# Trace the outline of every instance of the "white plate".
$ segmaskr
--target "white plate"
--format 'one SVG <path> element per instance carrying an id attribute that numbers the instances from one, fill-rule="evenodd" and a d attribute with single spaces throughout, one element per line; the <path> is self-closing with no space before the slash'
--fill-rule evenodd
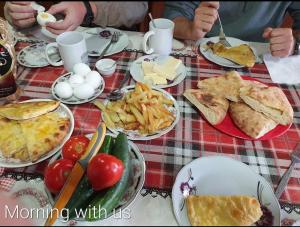
<path id="1" fill-rule="evenodd" d="M 34 162 L 29 161 L 27 162 L 22 162 L 18 160 L 11 158 L 7 159 L 2 157 L 0 157 L 0 167 L 14 168 L 18 168 L 27 166 L 34 165 L 47 159 L 59 151 L 64 144 L 71 136 L 73 132 L 74 128 L 74 118 L 72 113 L 68 107 L 61 103 L 59 107 L 54 112 L 58 112 L 61 116 L 70 118 L 70 126 L 68 132 L 65 137 L 63 141 L 52 150 L 46 154 L 47 155 L 41 157 L 41 158 Z M 53 101 L 50 99 L 32 99 L 30 100 L 24 101 L 24 103 L 30 102 L 49 101 Z"/>
<path id="2" fill-rule="evenodd" d="M 182 191 L 183 187 L 191 190 L 190 194 L 203 195 L 245 195 L 257 197 L 259 196 L 261 205 L 265 206 L 271 211 L 274 218 L 273 222 L 274 226 L 280 226 L 281 222 L 280 210 L 280 206 L 271 186 L 263 177 L 255 173 L 248 165 L 230 158 L 222 156 L 212 156 L 208 157 L 204 157 L 196 159 L 185 166 L 181 169 L 176 178 L 172 191 L 172 199 L 174 212 L 179 225 L 189 226 L 191 225 L 189 221 Z M 261 189 L 261 193 L 257 194 Z"/>
<path id="3" fill-rule="evenodd" d="M 105 82 L 103 78 L 101 76 L 101 83 L 99 87 L 95 89 L 95 92 L 93 96 L 87 99 L 80 99 L 74 96 L 74 95 L 71 97 L 67 99 L 60 98 L 57 94 L 56 94 L 54 89 L 57 83 L 65 81 L 68 81 L 69 77 L 74 74 L 72 73 L 74 72 L 70 72 L 65 74 L 64 74 L 55 80 L 51 88 L 52 94 L 54 98 L 66 104 L 81 104 L 89 102 L 97 98 L 103 91 L 105 87 Z"/>
<path id="4" fill-rule="evenodd" d="M 144 74 L 142 68 L 142 64 L 140 63 L 146 59 L 150 60 L 148 61 L 153 61 L 159 63 L 157 64 L 162 64 L 166 61 L 169 56 L 162 56 L 155 54 L 151 55 L 149 55 L 143 56 L 139 58 L 131 64 L 130 71 L 130 72 L 132 76 L 135 81 L 145 83 L 144 78 Z M 178 68 L 176 72 L 177 74 L 176 78 L 168 84 L 166 85 L 152 85 L 155 87 L 162 88 L 166 88 L 171 87 L 177 85 L 183 81 L 185 79 L 187 72 L 185 65 L 182 62 Z"/>
<path id="5" fill-rule="evenodd" d="M 144 184 L 146 167 L 144 158 L 138 147 L 132 142 L 128 140 L 130 150 L 131 164 L 130 181 L 124 196 L 123 197 L 120 201 L 114 212 L 116 214 L 120 211 L 124 210 L 127 207 L 132 203 L 133 203 L 136 197 L 142 188 Z M 49 164 L 60 158 L 61 154 L 62 153 L 58 153 L 50 160 Z M 53 206 L 54 202 L 54 199 L 48 189 L 46 187 L 46 191 Z M 109 135 L 115 138 L 117 136 L 110 133 L 105 134 Z M 75 219 L 79 221 L 84 221 L 84 219 L 82 218 Z M 87 135 L 87 137 L 91 139 L 92 138 L 92 134 Z M 114 214 L 110 213 L 107 218 Z"/>
<path id="6" fill-rule="evenodd" d="M 159 88 L 152 87 L 152 89 L 160 92 L 167 98 L 172 100 L 174 104 L 172 107 L 168 107 L 168 110 L 174 114 L 175 118 L 174 122 L 168 127 L 155 133 L 148 135 L 141 135 L 136 129 L 135 131 L 131 130 L 124 130 L 123 128 L 119 128 L 115 129 L 109 128 L 109 130 L 113 133 L 117 135 L 120 131 L 121 132 L 125 133 L 130 140 L 141 140 L 145 141 L 146 140 L 150 140 L 158 138 L 172 130 L 178 122 L 180 117 L 180 110 L 178 105 L 176 101 L 172 95 L 164 90 Z M 128 86 L 121 89 L 124 94 L 124 95 L 130 91 L 134 91 L 135 85 L 130 85 L 132 86 Z M 109 101 L 105 100 L 104 104 L 106 105 Z M 103 112 L 102 114 L 102 120 L 103 118 Z"/>
<path id="7" fill-rule="evenodd" d="M 45 55 L 45 51 L 46 43 L 38 43 L 26 47 L 24 48 L 18 53 L 17 58 L 18 63 L 23 66 L 33 68 L 44 67 L 49 65 L 49 64 Z"/>
<path id="8" fill-rule="evenodd" d="M 126 34 L 120 30 L 112 28 L 104 28 L 106 29 L 98 28 L 90 28 L 92 29 L 84 30 L 83 32 L 86 39 L 87 48 L 89 56 L 96 57 L 100 56 L 100 54 L 108 44 L 109 43 L 113 32 L 120 32 L 121 34 L 117 43 L 113 43 L 108 49 L 105 55 L 103 56 L 107 56 L 112 55 L 118 53 L 122 51 L 127 47 L 129 43 L 129 39 L 127 35 L 128 34 Z M 99 35 L 93 35 L 88 33 L 93 33 L 98 34 L 104 31 L 108 31 L 112 34 L 108 37 L 102 37 Z"/>
<path id="9" fill-rule="evenodd" d="M 241 68 L 245 67 L 245 66 L 237 64 L 231 61 L 224 58 L 218 56 L 214 54 L 213 53 L 211 49 L 206 50 L 206 43 L 210 41 L 214 43 L 216 43 L 219 41 L 219 37 L 212 37 L 210 38 L 204 39 L 200 41 L 199 48 L 202 55 L 209 60 L 221 66 L 235 68 Z M 231 44 L 232 47 L 240 45 L 245 44 L 249 45 L 256 57 L 256 52 L 254 48 L 250 46 L 250 45 L 248 42 L 243 41 L 236 38 L 228 37 L 226 37 L 227 41 Z"/>

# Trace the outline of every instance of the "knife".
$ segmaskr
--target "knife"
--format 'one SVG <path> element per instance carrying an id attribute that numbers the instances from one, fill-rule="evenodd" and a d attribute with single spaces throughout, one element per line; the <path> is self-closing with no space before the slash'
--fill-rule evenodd
<path id="1" fill-rule="evenodd" d="M 78 162 L 77 161 L 70 174 L 67 179 L 65 184 L 58 196 L 52 209 L 52 210 L 56 212 L 50 212 L 51 215 L 48 217 L 45 223 L 45 226 L 49 226 L 54 224 L 60 213 L 70 199 L 76 188 L 81 179 L 85 172 L 89 162 L 97 153 L 101 147 L 105 137 L 106 133 L 106 125 L 102 122 L 97 129 L 90 142 L 85 153 Z"/>

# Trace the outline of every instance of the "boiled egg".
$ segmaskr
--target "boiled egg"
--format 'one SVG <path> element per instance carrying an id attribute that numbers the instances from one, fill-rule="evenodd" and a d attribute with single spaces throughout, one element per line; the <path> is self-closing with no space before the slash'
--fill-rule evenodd
<path id="1" fill-rule="evenodd" d="M 47 26 L 46 25 L 46 23 L 51 22 L 56 22 L 56 18 L 51 14 L 44 12 L 40 12 L 39 14 L 38 12 L 37 18 L 37 22 L 43 27 Z"/>
<path id="2" fill-rule="evenodd" d="M 89 66 L 87 64 L 83 63 L 78 63 L 73 66 L 73 71 L 74 73 L 79 75 L 84 76 L 90 72 L 91 72 L 91 70 Z"/>
<path id="3" fill-rule="evenodd" d="M 61 82 L 57 83 L 57 84 L 54 89 L 55 93 L 61 98 L 66 99 L 70 98 L 73 94 L 73 90 L 70 84 L 69 83 L 64 81 L 65 82 Z"/>
<path id="4" fill-rule="evenodd" d="M 96 71 L 92 71 L 88 73 L 85 77 L 85 82 L 91 85 L 94 89 L 98 88 L 101 84 L 101 75 Z"/>
<path id="5" fill-rule="evenodd" d="M 74 74 L 70 76 L 69 81 L 70 84 L 72 88 L 74 88 L 84 83 L 84 77 L 80 75 L 76 74 Z"/>
<path id="6" fill-rule="evenodd" d="M 75 87 L 73 91 L 74 92 L 74 96 L 80 99 L 88 99 L 92 97 L 94 95 L 95 91 L 93 87 L 89 84 L 88 83 L 84 83 L 79 86 Z"/>

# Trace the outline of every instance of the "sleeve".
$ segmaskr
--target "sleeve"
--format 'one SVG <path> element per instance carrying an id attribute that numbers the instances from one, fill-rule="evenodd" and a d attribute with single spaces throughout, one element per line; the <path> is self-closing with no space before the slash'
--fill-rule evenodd
<path id="1" fill-rule="evenodd" d="M 148 2 L 137 2 L 139 1 L 133 2 L 125 2 L 108 1 L 100 2 L 94 1 L 97 8 L 97 15 L 94 21 L 94 23 L 102 27 L 110 26 L 119 27 L 124 26 L 128 28 L 143 21 L 148 9 Z"/>
<path id="2" fill-rule="evenodd" d="M 199 1 L 198 3 L 193 1 L 165 1 L 164 16 L 166 18 L 172 20 L 176 18 L 177 17 L 185 17 L 190 20 L 193 20 L 195 13 L 195 11 L 199 4 Z"/>
<path id="3" fill-rule="evenodd" d="M 290 15 L 293 19 L 294 21 L 293 25 L 293 29 L 298 30 L 300 29 L 300 2 L 294 1 L 293 0 L 287 10 Z"/>

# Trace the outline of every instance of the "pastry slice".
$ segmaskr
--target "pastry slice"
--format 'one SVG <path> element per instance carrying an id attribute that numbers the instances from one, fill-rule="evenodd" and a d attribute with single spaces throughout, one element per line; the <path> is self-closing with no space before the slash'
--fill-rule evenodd
<path id="1" fill-rule="evenodd" d="M 203 89 L 215 94 L 221 97 L 229 99 L 231 101 L 237 102 L 240 100 L 239 91 L 240 93 L 240 88 L 244 86 L 244 81 L 241 77 L 238 72 L 234 71 L 230 71 L 226 73 L 225 74 L 225 75 L 210 78 L 198 81 L 197 87 L 203 90 Z"/>
<path id="2" fill-rule="evenodd" d="M 230 115 L 232 119 L 236 126 L 242 130 L 243 132 L 251 137 L 256 139 L 261 137 L 273 129 L 277 126 L 277 123 L 263 114 L 254 110 L 246 104 L 244 103 L 235 103 L 231 102 L 230 105 L 229 109 Z"/>
<path id="3" fill-rule="evenodd" d="M 251 86 L 247 86 L 240 89 L 240 96 L 244 102 L 251 106 L 255 110 L 260 112 L 264 114 L 268 117 L 272 119 L 276 122 L 282 125 L 288 125 L 292 123 L 293 119 L 293 110 L 291 105 L 283 92 L 280 88 L 276 87 L 265 87 Z"/>
<path id="4" fill-rule="evenodd" d="M 187 209 L 188 217 L 192 226 L 249 226 L 253 224 L 260 219 L 262 215 L 262 211 L 259 203 L 257 199 L 253 197 L 247 196 L 238 195 L 234 196 L 212 196 L 210 195 L 196 196 L 191 195 L 187 197 Z"/>
<path id="5" fill-rule="evenodd" d="M 224 98 L 215 95 L 206 91 L 193 89 L 189 89 L 184 92 L 184 96 L 193 104 L 198 108 L 205 117 L 212 125 L 216 125 L 222 122 L 226 116 L 229 105 L 229 101 Z"/>
<path id="6" fill-rule="evenodd" d="M 36 117 L 45 114 L 54 110 L 60 105 L 60 101 L 42 101 L 38 102 L 34 102 L 18 103 L 9 104 L 1 106 L 0 107 L 0 116 L 13 120 L 24 120 Z"/>
<path id="7" fill-rule="evenodd" d="M 25 120 L 20 122 L 23 132 L 26 136 L 26 143 L 30 158 L 31 161 L 35 161 L 42 157 L 62 143 L 62 142 L 69 130 L 70 122 L 69 118 L 61 117 L 59 113 L 55 112 L 52 112 L 45 114 L 33 119 Z"/>

